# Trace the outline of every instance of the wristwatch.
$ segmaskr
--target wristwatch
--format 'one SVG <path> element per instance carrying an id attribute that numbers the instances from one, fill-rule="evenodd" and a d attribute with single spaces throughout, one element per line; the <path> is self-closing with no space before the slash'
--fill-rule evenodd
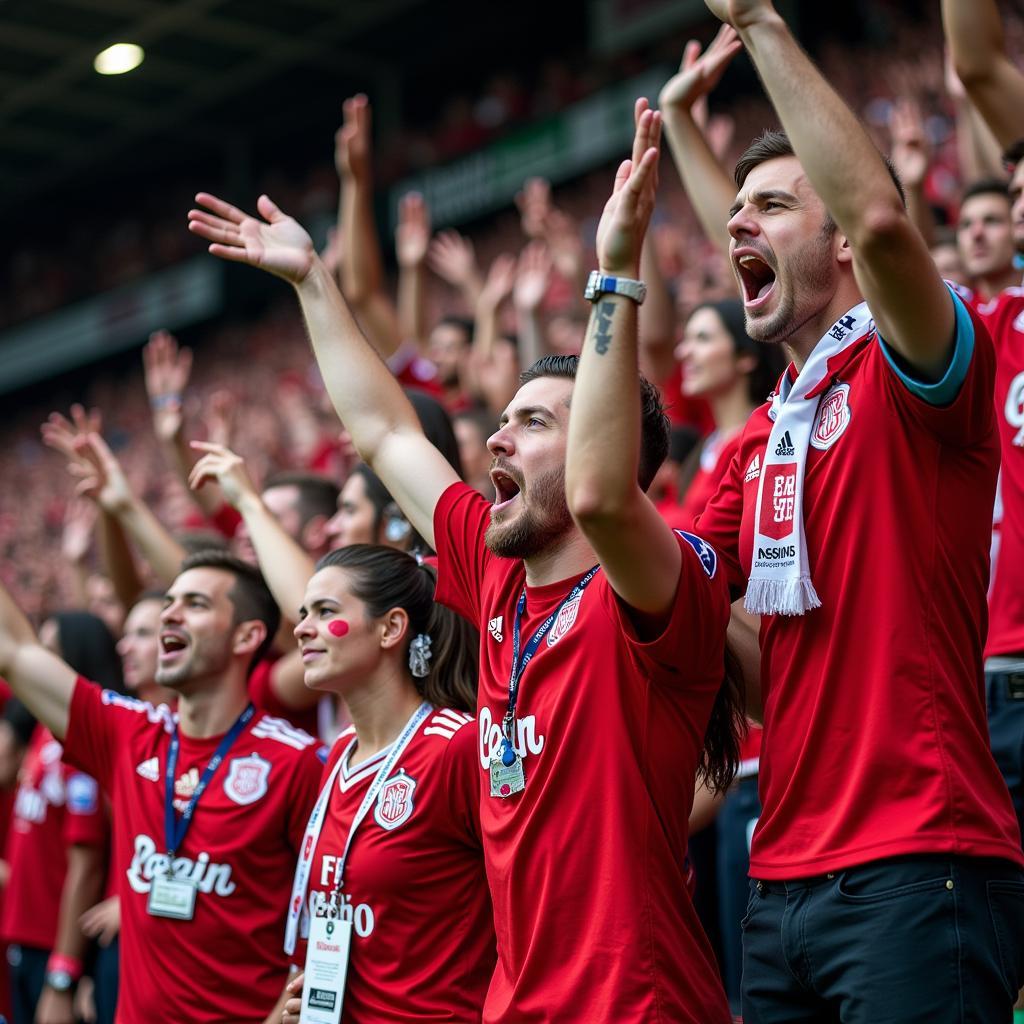
<path id="1" fill-rule="evenodd" d="M 638 304 L 642 304 L 645 298 L 647 289 L 645 283 L 639 280 L 606 275 L 601 274 L 597 269 L 590 273 L 584 293 L 586 299 L 592 302 L 596 301 L 601 295 L 610 293 L 622 295 L 631 299 Z"/>
<path id="2" fill-rule="evenodd" d="M 62 993 L 69 993 L 72 989 L 74 984 L 74 980 L 70 972 L 66 970 L 59 969 L 47 971 L 44 977 L 44 984 L 55 992 Z"/>

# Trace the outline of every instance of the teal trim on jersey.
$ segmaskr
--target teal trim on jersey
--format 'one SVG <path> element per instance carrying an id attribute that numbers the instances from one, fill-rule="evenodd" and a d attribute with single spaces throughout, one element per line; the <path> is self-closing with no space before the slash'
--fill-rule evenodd
<path id="1" fill-rule="evenodd" d="M 963 301 L 947 283 L 947 287 L 953 300 L 956 318 L 956 333 L 952 358 L 944 376 L 937 382 L 923 382 L 910 377 L 897 361 L 898 357 L 879 334 L 880 347 L 891 368 L 908 390 L 932 406 L 940 407 L 949 405 L 955 400 L 967 376 L 974 350 L 975 334 L 973 321 Z"/>

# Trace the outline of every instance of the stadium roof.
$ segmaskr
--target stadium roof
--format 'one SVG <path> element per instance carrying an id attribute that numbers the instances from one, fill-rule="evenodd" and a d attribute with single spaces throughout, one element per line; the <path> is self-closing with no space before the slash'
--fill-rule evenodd
<path id="1" fill-rule="evenodd" d="M 0 207 L 15 208 L 31 197 L 73 184 L 105 167 L 138 161 L 147 141 L 177 137 L 185 147 L 224 147 L 225 136 L 262 116 L 260 97 L 279 90 L 283 75 L 295 84 L 298 70 L 314 89 L 326 80 L 332 86 L 325 97 L 338 112 L 343 88 L 370 87 L 394 70 L 387 45 L 396 43 L 395 20 L 425 6 L 425 0 L 286 0 L 0 0 Z M 135 42 L 146 48 L 147 58 L 139 70 L 109 79 L 93 71 L 94 55 L 113 42 Z"/>

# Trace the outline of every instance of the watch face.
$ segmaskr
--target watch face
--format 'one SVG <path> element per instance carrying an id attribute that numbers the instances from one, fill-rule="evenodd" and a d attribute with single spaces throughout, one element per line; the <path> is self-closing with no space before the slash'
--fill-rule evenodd
<path id="1" fill-rule="evenodd" d="M 58 970 L 46 973 L 45 984 L 52 989 L 59 992 L 71 991 L 73 980 L 69 972 Z"/>

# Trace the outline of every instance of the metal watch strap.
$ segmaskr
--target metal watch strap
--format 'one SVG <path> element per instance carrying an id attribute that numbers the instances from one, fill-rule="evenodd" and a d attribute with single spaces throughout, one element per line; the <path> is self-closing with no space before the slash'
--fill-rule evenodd
<path id="1" fill-rule="evenodd" d="M 599 270 L 591 271 L 584 293 L 586 299 L 593 302 L 605 294 L 619 294 L 631 299 L 639 305 L 643 302 L 646 295 L 646 285 L 639 280 L 602 274 Z"/>

